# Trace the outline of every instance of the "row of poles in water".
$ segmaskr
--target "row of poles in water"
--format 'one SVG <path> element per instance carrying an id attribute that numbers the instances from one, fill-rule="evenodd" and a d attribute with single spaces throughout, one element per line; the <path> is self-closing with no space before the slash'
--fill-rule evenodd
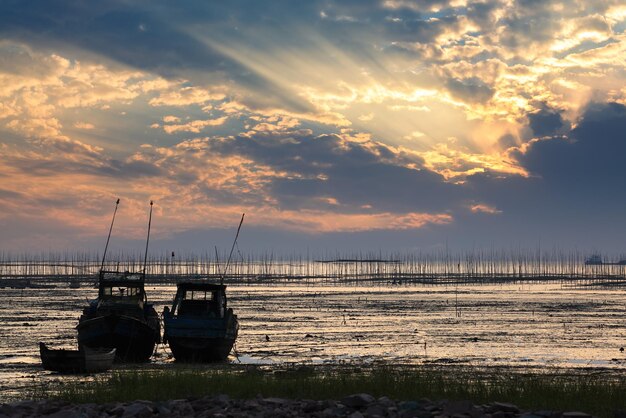
<path id="1" fill-rule="evenodd" d="M 262 255 L 258 257 L 240 256 L 231 257 L 207 254 L 199 256 L 193 254 L 174 257 L 169 255 L 140 257 L 124 254 L 109 258 L 103 265 L 95 254 L 51 255 L 17 258 L 0 253 L 0 278 L 14 277 L 75 276 L 80 277 L 96 275 L 101 269 L 112 271 L 145 271 L 147 276 L 200 276 L 223 277 L 228 266 L 228 276 L 255 279 L 292 279 L 393 278 L 444 278 L 470 281 L 484 279 L 504 279 L 517 280 L 551 278 L 567 279 L 588 278 L 626 278 L 626 265 L 585 265 L 583 260 L 579 263 L 564 264 L 559 262 L 542 261 L 541 266 L 534 260 L 527 260 L 521 263 L 505 259 L 485 260 L 479 263 L 449 262 L 432 257 L 417 258 L 409 255 L 396 262 L 372 261 L 368 259 L 336 262 L 320 262 L 302 257 L 287 257 L 264 259 Z"/>
<path id="2" fill-rule="evenodd" d="M 148 252 L 152 220 L 153 206 L 153 202 L 151 199 L 148 221 L 147 236 L 144 256 L 143 267 L 140 272 L 145 280 L 147 272 Z M 245 213 L 241 217 L 237 230 L 228 258 L 223 270 L 219 276 L 220 278 L 220 284 L 223 285 L 225 276 L 227 274 L 232 258 L 233 252 L 235 248 L 244 219 Z M 101 277 L 105 270 L 105 265 L 107 252 L 113 228 L 118 207 L 120 203 L 119 197 L 116 202 L 104 250 L 100 270 Z M 112 271 L 119 272 L 119 263 L 117 267 Z M 135 271 L 126 269 L 122 271 Z M 174 253 L 172 251 L 172 258 L 174 257 Z M 216 256 L 217 254 L 217 246 L 216 248 Z"/>
<path id="3" fill-rule="evenodd" d="M 306 257 L 299 255 L 278 255 L 273 252 L 267 252 L 256 255 L 244 255 L 238 247 L 237 242 L 245 214 L 241 217 L 234 240 L 227 257 L 221 257 L 216 246 L 214 255 L 206 251 L 203 255 L 187 254 L 175 256 L 175 252 L 149 257 L 149 247 L 153 205 L 151 200 L 145 249 L 142 259 L 137 254 L 117 253 L 107 261 L 109 245 L 120 200 L 117 198 L 101 261 L 96 263 L 97 254 L 27 254 L 16 256 L 9 253 L 0 252 L 0 277 L 23 276 L 82 276 L 104 271 L 130 271 L 159 276 L 170 275 L 174 276 L 199 275 L 219 277 L 222 282 L 230 266 L 234 277 L 287 279 L 312 278 L 455 278 L 461 280 L 474 280 L 496 278 L 518 280 L 544 278 L 626 278 L 626 264 L 608 263 L 588 264 L 583 253 L 576 251 L 565 252 L 554 248 L 549 251 L 513 249 L 472 250 L 459 253 L 451 253 L 447 248 L 431 252 L 411 252 L 405 253 L 361 252 L 349 255 L 328 251 L 313 256 L 307 251 Z M 233 259 L 234 249 L 238 252 Z"/>

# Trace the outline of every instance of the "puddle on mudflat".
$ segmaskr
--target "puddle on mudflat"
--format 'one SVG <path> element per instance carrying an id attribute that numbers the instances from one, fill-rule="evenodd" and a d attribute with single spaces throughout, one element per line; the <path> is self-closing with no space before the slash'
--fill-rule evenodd
<path id="1" fill-rule="evenodd" d="M 416 285 L 404 286 L 228 286 L 229 304 L 238 314 L 241 326 L 235 354 L 229 360 L 235 363 L 267 365 L 302 364 L 324 364 L 385 362 L 397 364 L 467 364 L 475 366 L 554 367 L 624 369 L 626 362 L 626 353 L 619 350 L 626 342 L 625 295 L 617 289 L 601 290 L 564 288 L 557 284 L 467 285 L 461 287 Z M 0 393 L 7 398 L 25 396 L 32 387 L 50 380 L 72 378 L 44 371 L 40 367 L 37 342 L 43 341 L 56 348 L 76 346 L 74 329 L 83 306 L 98 293 L 94 288 L 73 289 L 58 287 L 53 289 L 0 289 Z M 148 297 L 160 313 L 176 292 L 174 286 L 147 286 Z M 152 366 L 173 363 L 168 347 L 158 346 Z"/>

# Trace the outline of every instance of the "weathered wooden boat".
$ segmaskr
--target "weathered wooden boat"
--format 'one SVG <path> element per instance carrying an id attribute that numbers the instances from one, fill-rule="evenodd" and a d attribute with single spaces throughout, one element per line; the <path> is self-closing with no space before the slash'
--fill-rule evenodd
<path id="1" fill-rule="evenodd" d="M 144 284 L 146 279 L 143 274 L 124 273 L 100 271 L 98 298 L 90 302 L 84 310 L 77 326 L 79 348 L 115 348 L 117 361 L 140 362 L 148 361 L 152 354 L 156 345 L 160 340 L 160 323 L 158 315 L 153 305 L 147 302 Z"/>
<path id="2" fill-rule="evenodd" d="M 177 285 L 177 292 L 173 302 L 172 308 L 165 307 L 163 316 L 164 322 L 164 342 L 167 342 L 176 360 L 183 362 L 211 362 L 224 361 L 228 356 L 237 338 L 239 327 L 237 316 L 233 313 L 233 309 L 227 307 L 226 286 L 201 282 L 182 282 Z"/>
<path id="3" fill-rule="evenodd" d="M 43 369 L 65 373 L 95 373 L 107 371 L 111 368 L 115 357 L 116 349 L 102 349 L 94 350 L 85 348 L 81 350 L 55 349 L 49 349 L 44 343 L 40 342 L 40 353 Z"/>
<path id="4" fill-rule="evenodd" d="M 120 361 L 139 362 L 145 362 L 149 360 L 154 350 L 156 344 L 160 342 L 160 323 L 158 315 L 152 304 L 148 303 L 145 291 L 146 268 L 153 202 L 150 202 L 150 211 L 143 271 L 138 273 L 111 271 L 105 271 L 104 267 L 106 254 L 117 210 L 120 201 L 118 198 L 116 205 L 103 256 L 98 283 L 98 298 L 90 302 L 84 310 L 77 326 L 79 348 L 92 348 L 103 347 L 116 349 L 116 359 Z"/>

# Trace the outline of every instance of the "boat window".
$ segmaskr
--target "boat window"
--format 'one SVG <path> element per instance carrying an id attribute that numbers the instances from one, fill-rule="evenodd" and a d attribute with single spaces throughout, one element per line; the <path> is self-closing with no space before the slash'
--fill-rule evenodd
<path id="1" fill-rule="evenodd" d="M 186 300 L 206 300 L 210 301 L 213 300 L 213 293 L 211 292 L 201 291 L 195 290 L 197 291 L 186 291 L 184 296 L 183 299 Z"/>
<path id="2" fill-rule="evenodd" d="M 127 287 L 123 286 L 119 287 L 115 286 L 116 287 L 106 287 L 102 288 L 102 296 L 129 297 L 133 297 L 141 294 L 141 289 L 137 287 Z"/>

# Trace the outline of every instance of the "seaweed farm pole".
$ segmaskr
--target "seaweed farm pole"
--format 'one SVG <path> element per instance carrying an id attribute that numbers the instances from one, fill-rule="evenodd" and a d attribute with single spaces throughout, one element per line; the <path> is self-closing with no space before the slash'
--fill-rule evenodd
<path id="1" fill-rule="evenodd" d="M 104 268 L 105 259 L 110 239 L 114 222 L 119 203 L 120 203 L 120 199 L 118 198 L 116 202 L 116 203 L 113 216 L 108 235 L 103 254 L 103 256 L 101 264 L 101 270 L 105 269 Z"/>
<path id="2" fill-rule="evenodd" d="M 215 259 L 216 259 L 214 267 L 214 274 L 218 275 L 219 273 L 219 255 L 217 246 L 214 246 L 215 252 Z"/>
<path id="3" fill-rule="evenodd" d="M 176 252 L 172 251 L 169 265 L 169 271 L 170 269 L 169 275 L 175 274 L 175 267 L 174 263 L 175 253 Z"/>

